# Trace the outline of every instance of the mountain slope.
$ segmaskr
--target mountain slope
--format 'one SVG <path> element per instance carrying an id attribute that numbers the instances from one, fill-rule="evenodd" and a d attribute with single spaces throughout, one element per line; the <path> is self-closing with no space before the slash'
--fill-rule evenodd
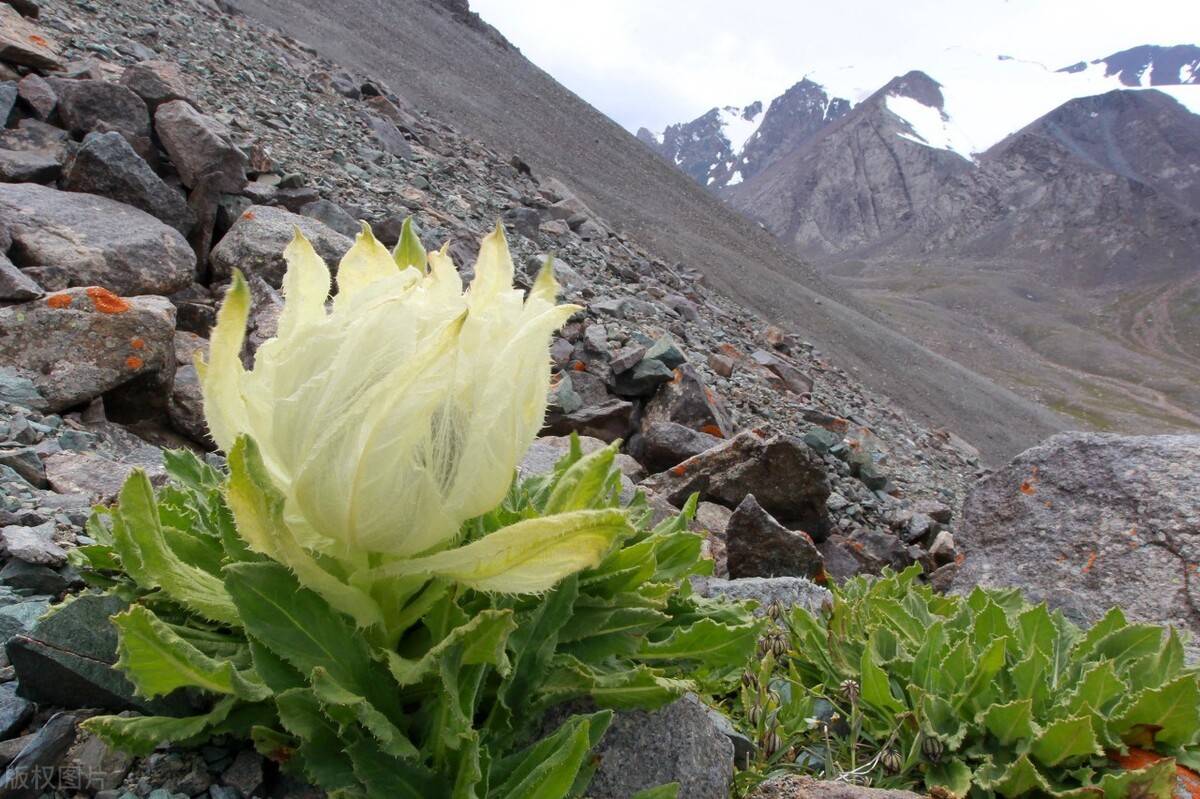
<path id="1" fill-rule="evenodd" d="M 339 63 L 381 77 L 414 104 L 435 109 L 459 128 L 497 148 L 521 154 L 537 171 L 562 177 L 604 217 L 654 251 L 701 270 L 718 290 L 813 340 L 871 388 L 897 400 L 918 416 L 958 431 L 996 460 L 1023 448 L 1066 424 L 1064 419 L 895 333 L 842 291 L 822 280 L 755 224 L 741 217 L 607 118 L 539 70 L 489 28 L 470 18 L 463 4 L 373 0 L 235 0 L 234 5 L 308 43 Z"/>

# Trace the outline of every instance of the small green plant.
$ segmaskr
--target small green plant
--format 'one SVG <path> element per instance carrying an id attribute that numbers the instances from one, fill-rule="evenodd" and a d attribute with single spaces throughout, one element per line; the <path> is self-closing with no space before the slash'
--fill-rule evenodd
<path id="1" fill-rule="evenodd" d="M 919 566 L 878 579 L 857 578 L 834 590 L 832 610 L 817 617 L 801 609 L 779 615 L 780 627 L 774 634 L 784 638 L 744 680 L 748 686 L 766 685 L 779 699 L 764 708 L 795 706 L 799 712 L 776 711 L 779 747 L 761 752 L 745 782 L 779 770 L 809 770 L 827 778 L 886 787 L 922 788 L 957 797 L 1036 796 L 1171 799 L 1177 765 L 1195 769 L 1200 763 L 1200 675 L 1185 665 L 1183 646 L 1175 629 L 1129 622 L 1117 608 L 1089 629 L 1082 630 L 1042 604 L 1030 605 L 1016 591 L 975 589 L 969 596 L 940 596 L 918 581 Z M 747 710 L 761 705 L 761 697 L 744 693 L 730 705 L 742 728 L 762 738 L 762 723 Z M 798 717 L 810 709 L 814 715 L 803 724 Z"/>
<path id="2" fill-rule="evenodd" d="M 588 756 L 609 725 L 612 708 L 655 708 L 690 690 L 729 691 L 753 648 L 760 627 L 739 607 L 694 596 L 686 577 L 709 571 L 698 536 L 686 530 L 695 500 L 679 516 L 652 526 L 643 497 L 622 508 L 614 445 L 583 456 L 577 441 L 549 474 L 514 483 L 513 470 L 541 423 L 548 381 L 546 339 L 572 309 L 554 305 L 553 275 L 546 269 L 526 299 L 511 289 L 512 265 L 500 230 L 484 240 L 471 291 L 465 294 L 446 253 L 425 253 L 408 227 L 391 255 L 365 230 L 339 267 L 339 293 L 327 313 L 328 270 L 300 235 L 288 248 L 287 302 L 277 338 L 260 348 L 252 373 L 239 360 L 249 300 L 244 281 L 235 278 L 213 335 L 211 359 L 202 372 L 209 425 L 228 458 L 228 474 L 180 451 L 166 456 L 171 481 L 156 492 L 142 472 L 129 477 L 114 508 L 98 511 L 88 526 L 96 543 L 76 550 L 75 561 L 93 585 L 126 598 L 130 607 L 112 619 L 119 632 L 119 666 L 144 697 L 186 692 L 197 708 L 190 717 L 95 717 L 86 728 L 118 747 L 141 754 L 164 742 L 195 745 L 218 735 L 242 736 L 279 764 L 340 797 L 451 797 L 465 799 L 581 796 L 596 766 Z M 578 699 L 590 700 L 593 712 L 558 713 L 559 726 L 547 728 L 547 711 Z"/>

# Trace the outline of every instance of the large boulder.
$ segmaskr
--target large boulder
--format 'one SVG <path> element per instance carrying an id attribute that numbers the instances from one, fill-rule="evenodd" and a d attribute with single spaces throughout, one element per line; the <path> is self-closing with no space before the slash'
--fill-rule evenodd
<path id="1" fill-rule="evenodd" d="M 158 106 L 154 115 L 155 129 L 182 181 L 188 188 L 194 188 L 203 180 L 210 189 L 217 192 L 238 193 L 247 185 L 246 169 L 249 159 L 231 140 L 228 129 L 217 120 L 198 111 L 185 100 L 171 100 Z"/>
<path id="2" fill-rule="evenodd" d="M 586 794 L 593 799 L 627 799 L 640 791 L 671 782 L 680 782 L 679 796 L 691 799 L 728 799 L 733 772 L 734 745 L 713 719 L 708 710 L 696 697 L 690 694 L 655 712 L 629 711 L 618 713 L 593 755 L 600 762 Z"/>
<path id="3" fill-rule="evenodd" d="M 787 529 L 763 509 L 752 494 L 746 496 L 729 519 L 725 531 L 727 566 L 730 578 L 797 576 L 811 578 L 821 575 L 823 571 L 823 558 L 807 533 Z"/>
<path id="4" fill-rule="evenodd" d="M 121 387 L 132 393 L 168 391 L 174 371 L 173 339 L 175 318 L 174 308 L 166 298 L 153 296 L 121 298 L 99 287 L 69 289 L 32 302 L 0 308 L 0 363 L 9 364 L 16 374 L 29 380 L 42 396 L 39 410 L 56 412 L 78 405 Z"/>
<path id="5" fill-rule="evenodd" d="M 127 88 L 116 83 L 100 80 L 85 80 L 50 78 L 49 82 L 58 98 L 57 111 L 63 125 L 73 136 L 81 137 L 92 131 L 114 131 L 120 133 L 140 156 L 151 162 L 157 157 L 151 136 L 149 112 L 143 100 Z"/>
<path id="6" fill-rule="evenodd" d="M 139 96 L 146 104 L 151 112 L 155 111 L 159 105 L 175 100 L 188 100 L 188 90 L 181 71 L 177 65 L 171 62 L 158 60 L 148 60 L 126 67 L 118 81 Z"/>
<path id="7" fill-rule="evenodd" d="M 1077 622 L 1093 622 L 1117 604 L 1134 620 L 1169 624 L 1200 634 L 1200 590 L 1195 567 L 1200 561 L 1200 435 L 1130 437 L 1102 434 L 1072 433 L 1059 435 L 1017 456 L 1013 461 L 977 484 L 966 500 L 955 543 L 967 554 L 952 583 L 955 590 L 966 592 L 976 585 L 1020 587 L 1033 601 L 1045 600 Z M 1189 650 L 1193 658 L 1200 654 L 1195 636 Z"/>
<path id="8" fill-rule="evenodd" d="M 194 223 L 194 217 L 183 196 L 164 182 L 118 132 L 101 133 L 89 133 L 65 173 L 62 185 L 67 190 L 104 196 L 143 210 L 186 235 Z"/>
<path id="9" fill-rule="evenodd" d="M 256 205 L 244 211 L 210 254 L 210 264 L 216 279 L 228 278 L 236 267 L 248 275 L 258 275 L 273 287 L 278 287 L 286 270 L 283 252 L 297 228 L 311 241 L 316 251 L 331 267 L 337 264 L 353 243 L 351 239 L 336 232 L 318 220 L 292 213 L 280 208 Z"/>
<path id="10" fill-rule="evenodd" d="M 34 23 L 23 18 L 11 5 L 0 3 L 0 61 L 23 65 L 38 69 L 57 69 L 62 67 L 61 52 L 60 45 L 45 30 Z"/>
<path id="11" fill-rule="evenodd" d="M 643 426 L 660 421 L 673 422 L 718 437 L 727 437 L 733 431 L 727 413 L 716 396 L 704 383 L 698 372 L 689 364 L 684 363 L 675 367 L 672 379 L 661 386 L 651 401 L 647 404 L 643 420 Z"/>
<path id="12" fill-rule="evenodd" d="M 734 509 L 751 493 L 766 511 L 783 523 L 806 532 L 816 541 L 824 540 L 831 526 L 825 504 L 831 489 L 824 463 L 818 455 L 798 438 L 782 435 L 768 437 L 751 429 L 742 433 L 677 465 L 646 480 L 644 486 L 680 507 L 693 492 L 699 492 L 702 498 Z"/>
<path id="13" fill-rule="evenodd" d="M 34 184 L 0 184 L 0 216 L 6 221 L 13 240 L 12 258 L 23 268 L 46 267 L 63 272 L 70 286 L 99 286 L 119 294 L 169 294 L 189 286 L 195 277 L 195 255 L 182 234 L 145 212 L 109 198 L 83 193 L 61 191 Z"/>
<path id="14" fill-rule="evenodd" d="M 0 183 L 20 183 L 24 182 L 43 183 L 56 180 L 67 157 L 68 134 L 64 131 L 33 119 L 24 119 L 17 128 L 0 131 Z"/>

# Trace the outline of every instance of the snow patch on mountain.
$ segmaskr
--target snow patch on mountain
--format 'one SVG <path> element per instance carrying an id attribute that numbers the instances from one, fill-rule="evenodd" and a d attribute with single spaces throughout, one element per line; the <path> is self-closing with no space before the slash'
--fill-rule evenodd
<path id="1" fill-rule="evenodd" d="M 903 138 L 936 149 L 948 150 L 970 160 L 972 156 L 972 144 L 941 110 L 928 106 L 913 98 L 905 96 L 890 95 L 885 98 L 886 108 L 906 123 L 911 132 L 898 134 Z"/>
<path id="2" fill-rule="evenodd" d="M 761 104 L 752 104 L 743 108 L 729 106 L 719 109 L 719 119 L 723 136 L 729 143 L 733 154 L 738 154 L 743 150 L 745 145 L 758 129 L 763 116 L 761 109 Z"/>
<path id="3" fill-rule="evenodd" d="M 931 56 L 927 62 L 914 66 L 941 84 L 946 114 L 970 153 L 980 153 L 1069 100 L 1080 97 L 1102 94 L 1111 90 L 1133 88 L 1122 84 L 1119 76 L 1106 74 L 1108 67 L 1102 61 L 1077 65 L 1072 72 L 1058 71 L 1042 63 L 1005 56 L 989 56 L 967 48 L 951 47 Z M 856 104 L 885 84 L 893 76 L 880 72 L 850 67 L 812 72 L 808 77 L 824 86 L 830 94 L 850 98 Z M 1194 112 L 1200 99 L 1200 86 L 1158 86 L 1152 88 L 1167 92 Z M 1151 69 L 1142 74 L 1142 82 L 1148 83 Z"/>

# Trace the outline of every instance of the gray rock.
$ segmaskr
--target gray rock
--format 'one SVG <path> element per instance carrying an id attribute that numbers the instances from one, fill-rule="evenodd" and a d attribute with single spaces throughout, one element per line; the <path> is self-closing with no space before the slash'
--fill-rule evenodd
<path id="1" fill-rule="evenodd" d="M 60 493 L 78 493 L 87 495 L 93 503 L 109 503 L 114 501 L 127 478 L 137 466 L 112 460 L 98 453 L 65 451 L 51 455 L 45 461 L 48 479 L 54 490 Z"/>
<path id="2" fill-rule="evenodd" d="M 536 243 L 539 239 L 539 226 L 541 218 L 538 209 L 518 206 L 507 210 L 503 215 L 503 221 L 509 225 L 518 233 L 524 237 Z"/>
<path id="3" fill-rule="evenodd" d="M 195 442 L 204 446 L 212 446 L 203 411 L 203 399 L 197 371 L 192 364 L 177 367 L 167 408 L 169 418 L 173 427 L 179 432 Z"/>
<path id="4" fill-rule="evenodd" d="M 723 439 L 668 421 L 658 421 L 650 420 L 642 424 L 642 458 L 649 470 L 653 472 L 663 471 L 721 443 Z"/>
<path id="5" fill-rule="evenodd" d="M 315 219 L 323 223 L 336 232 L 352 239 L 362 230 L 359 222 L 338 204 L 325 199 L 319 199 L 302 206 L 299 210 L 300 215 Z"/>
<path id="6" fill-rule="evenodd" d="M 626 438 L 632 430 L 635 407 L 632 403 L 615 397 L 596 405 L 586 405 L 568 414 L 548 414 L 542 433 L 548 435 L 566 435 L 575 431 L 582 436 L 592 436 L 608 442 Z"/>
<path id="7" fill-rule="evenodd" d="M 56 596 L 67 590 L 71 583 L 70 579 L 58 570 L 45 566 L 31 564 L 14 558 L 9 560 L 0 571 L 0 583 L 22 593 Z"/>
<path id="8" fill-rule="evenodd" d="M 44 467 L 39 456 L 38 449 L 33 447 L 22 447 L 18 449 L 0 449 L 0 466 L 6 466 L 12 469 L 21 477 L 36 488 L 48 488 Z"/>
<path id="9" fill-rule="evenodd" d="M 1117 604 L 1134 620 L 1175 625 L 1194 634 L 1188 650 L 1192 659 L 1200 655 L 1200 590 L 1194 570 L 1200 558 L 1200 436 L 1123 436 L 1083 433 L 1057 435 L 1017 456 L 1013 461 L 978 483 L 967 497 L 955 540 L 966 556 L 954 580 L 954 591 L 966 592 L 976 585 L 1020 587 L 1032 601 L 1046 601 L 1077 622 L 1092 623 Z"/>
<path id="10" fill-rule="evenodd" d="M 822 459 L 799 440 L 790 436 L 766 437 L 756 431 L 746 431 L 666 471 L 652 476 L 645 481 L 645 487 L 660 494 L 678 507 L 694 492 L 700 492 L 701 498 L 735 508 L 751 493 L 766 511 L 784 524 L 803 530 L 816 541 L 823 540 L 829 532 L 830 524 L 825 503 L 830 493 L 830 484 Z"/>
<path id="11" fill-rule="evenodd" d="M 171 62 L 159 60 L 147 60 L 126 67 L 120 78 L 120 83 L 128 88 L 141 98 L 152 114 L 161 104 L 175 100 L 189 100 L 187 86 L 179 67 Z"/>
<path id="12" fill-rule="evenodd" d="M 46 401 L 29 378 L 17 373 L 15 369 L 7 367 L 0 367 L 0 401 L 11 403 L 26 408 L 44 407 Z"/>
<path id="13" fill-rule="evenodd" d="M 59 411 L 90 400 L 121 387 L 131 399 L 143 391 L 168 391 L 174 372 L 173 338 L 175 317 L 174 308 L 166 298 L 146 296 L 123 299 L 99 289 L 68 289 L 44 300 L 0 308 L 0 361 L 17 365 L 17 372 L 29 378 L 44 400 L 39 410 Z"/>
<path id="14" fill-rule="evenodd" d="M 411 146 L 397 127 L 390 121 L 364 111 L 361 116 L 378 145 L 384 152 L 403 159 L 411 159 L 413 154 Z"/>
<path id="15" fill-rule="evenodd" d="M 67 766 L 73 768 L 80 778 L 80 789 L 93 792 L 118 789 L 134 761 L 132 756 L 118 749 L 109 747 L 103 740 L 85 731 L 80 731 L 79 738 L 68 754 L 66 761 Z"/>
<path id="16" fill-rule="evenodd" d="M 0 777 L 0 795 L 8 799 L 31 799 L 52 788 L 55 780 L 47 780 L 46 773 L 58 766 L 75 740 L 78 720 L 74 714 L 62 712 L 55 714 L 29 741 Z"/>
<path id="17" fill-rule="evenodd" d="M 660 361 L 670 369 L 675 369 L 687 363 L 686 358 L 675 343 L 670 337 L 663 337 L 654 342 L 647 350 L 645 354 L 646 358 Z"/>
<path id="18" fill-rule="evenodd" d="M 18 82 L 18 94 L 33 110 L 38 119 L 45 121 L 49 118 L 57 106 L 58 98 L 49 82 L 36 73 L 29 73 Z"/>
<path id="19" fill-rule="evenodd" d="M 209 255 L 215 278 L 222 279 L 229 277 L 235 267 L 249 275 L 258 275 L 274 287 L 278 287 L 286 270 L 283 253 L 297 226 L 312 243 L 316 251 L 333 268 L 353 243 L 351 239 L 336 232 L 318 220 L 292 213 L 283 209 L 269 206 L 252 206 L 242 214 Z"/>
<path id="20" fill-rule="evenodd" d="M 4 81 L 0 83 L 0 127 L 6 127 L 15 105 L 18 94 L 18 84 L 13 81 Z"/>
<path id="21" fill-rule="evenodd" d="M 644 417 L 645 423 L 653 421 L 667 421 L 677 423 L 689 428 L 721 437 L 728 437 L 733 431 L 727 413 L 716 396 L 705 384 L 699 373 L 689 364 L 684 363 L 677 367 L 671 380 L 663 385 L 646 406 Z"/>
<path id="22" fill-rule="evenodd" d="M 34 708 L 33 704 L 26 699 L 16 695 L 17 685 L 16 681 L 0 684 L 0 740 L 7 740 L 13 737 L 22 730 L 33 714 Z"/>
<path id="23" fill-rule="evenodd" d="M 54 181 L 60 174 L 62 167 L 61 159 L 53 152 L 42 150 L 24 150 L 0 149 L 0 182 L 11 183 L 45 183 Z"/>
<path id="24" fill-rule="evenodd" d="M 634 711 L 618 713 L 593 755 L 601 761 L 587 792 L 594 799 L 627 799 L 639 791 L 670 782 L 680 782 L 679 796 L 691 799 L 727 799 L 733 775 L 733 744 L 713 722 L 701 701 L 690 694 L 655 712 Z"/>
<path id="25" fill-rule="evenodd" d="M 84 594 L 58 607 L 31 630 L 16 635 L 7 642 L 6 651 L 16 672 L 20 695 L 38 703 L 70 708 L 93 707 L 115 711 L 134 710 L 150 714 L 186 715 L 194 709 L 181 691 L 152 701 L 136 695 L 133 686 L 122 673 L 113 667 L 117 660 L 117 632 L 108 619 L 128 606 L 123 599 L 113 596 Z"/>
<path id="26" fill-rule="evenodd" d="M 28 66 L 40 70 L 54 70 L 62 67 L 61 50 L 57 41 L 38 25 L 22 18 L 16 9 L 4 3 L 0 3 L 0 61 Z"/>
<path id="27" fill-rule="evenodd" d="M 64 126 L 73 136 L 80 138 L 93 131 L 115 131 L 121 134 L 141 157 L 149 161 L 155 160 L 156 152 L 151 138 L 150 117 L 145 102 L 126 87 L 103 80 L 48 78 L 58 99 L 57 112 Z"/>
<path id="28" fill-rule="evenodd" d="M 22 272 L 4 255 L 0 253 L 0 300 L 13 301 L 23 301 L 37 298 L 43 296 L 44 292 L 40 285 L 34 280 Z"/>
<path id="29" fill-rule="evenodd" d="M 104 196 L 141 209 L 186 235 L 195 221 L 185 199 L 179 192 L 167 185 L 117 132 L 88 134 L 63 177 L 62 187 L 67 190 Z"/>
<path id="30" fill-rule="evenodd" d="M 832 596 L 827 589 L 801 577 L 786 577 L 723 579 L 715 577 L 692 577 L 692 584 L 698 594 L 708 597 L 727 597 L 733 600 L 755 600 L 758 604 L 754 614 L 761 616 L 772 602 L 778 602 L 786 607 L 800 607 L 814 614 L 818 614 L 832 605 Z"/>
<path id="31" fill-rule="evenodd" d="M 789 530 L 762 509 L 751 493 L 737 506 L 727 524 L 725 532 L 727 567 L 731 578 L 795 576 L 813 578 L 823 573 L 823 558 L 807 533 Z"/>
<path id="32" fill-rule="evenodd" d="M 811 394 L 813 386 L 812 380 L 798 369 L 795 364 L 775 353 L 760 349 L 751 353 L 750 358 L 753 362 L 767 370 L 778 379 L 780 387 L 786 391 L 799 395 Z"/>
<path id="33" fill-rule="evenodd" d="M 49 606 L 49 599 L 45 597 L 35 597 L 25 601 L 6 605 L 0 608 L 0 641 L 7 641 L 17 634 L 33 629 L 39 620 L 46 612 Z"/>
<path id="34" fill-rule="evenodd" d="M 644 397 L 652 395 L 661 385 L 670 381 L 673 376 L 673 371 L 660 361 L 655 359 L 643 358 L 632 368 L 613 376 L 611 386 L 615 394 L 630 397 Z"/>
<path id="35" fill-rule="evenodd" d="M 240 792 L 242 796 L 249 797 L 256 795 L 263 783 L 263 758 L 255 752 L 247 750 L 243 750 L 238 753 L 233 762 L 222 774 L 222 781 L 225 785 L 234 787 Z"/>
<path id="36" fill-rule="evenodd" d="M 247 156 L 231 142 L 229 132 L 224 125 L 212 117 L 202 114 L 185 100 L 172 100 L 159 105 L 154 114 L 155 130 L 185 186 L 195 188 L 203 177 L 212 191 L 238 193 L 247 185 L 246 169 L 248 162 Z"/>
<path id="37" fill-rule="evenodd" d="M 30 564 L 49 566 L 62 566 L 66 560 L 66 553 L 53 539 L 56 527 L 53 520 L 34 527 L 11 525 L 0 528 L 0 540 L 10 556 Z"/>
<path id="38" fill-rule="evenodd" d="M 14 242 L 22 254 L 22 267 L 51 266 L 65 270 L 73 286 L 99 286 L 119 294 L 169 294 L 191 285 L 195 276 L 195 256 L 183 235 L 145 212 L 105 197 L 58 190 L 32 184 L 0 185 L 0 215 L 6 219 Z"/>

